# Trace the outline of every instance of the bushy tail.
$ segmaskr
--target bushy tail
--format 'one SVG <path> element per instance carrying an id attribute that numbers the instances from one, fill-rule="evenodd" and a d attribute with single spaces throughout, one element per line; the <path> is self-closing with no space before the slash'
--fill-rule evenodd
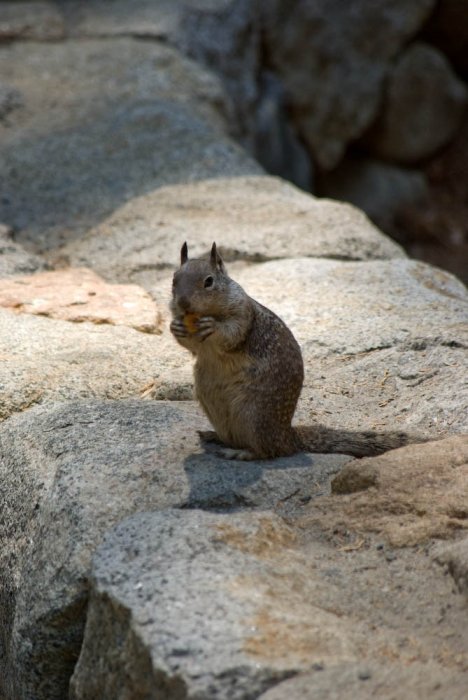
<path id="1" fill-rule="evenodd" d="M 320 425 L 313 426 L 295 426 L 295 430 L 302 445 L 304 451 L 318 453 L 343 453 L 358 457 L 365 457 L 378 455 L 393 449 L 414 443 L 424 442 L 430 439 L 423 436 L 411 435 L 398 431 L 379 432 L 373 431 L 351 431 Z"/>

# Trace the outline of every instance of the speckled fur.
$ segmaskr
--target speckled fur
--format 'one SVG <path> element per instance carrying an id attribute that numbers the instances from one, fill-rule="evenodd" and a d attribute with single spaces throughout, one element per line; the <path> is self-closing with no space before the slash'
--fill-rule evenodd
<path id="1" fill-rule="evenodd" d="M 303 361 L 299 345 L 285 323 L 271 311 L 250 297 L 228 274 L 214 244 L 209 259 L 189 259 L 185 243 L 181 252 L 181 266 L 174 276 L 171 310 L 173 317 L 171 330 L 177 341 L 195 355 L 194 375 L 196 396 L 215 429 L 217 437 L 225 446 L 223 456 L 240 459 L 264 459 L 290 455 L 302 450 L 318 452 L 343 452 L 359 456 L 379 453 L 407 443 L 407 436 L 400 433 L 345 432 L 319 426 L 293 428 L 291 424 L 304 379 Z M 182 320 L 185 313 L 193 313 L 199 317 L 197 334 L 188 334 Z M 204 285 L 211 281 L 209 288 Z"/>

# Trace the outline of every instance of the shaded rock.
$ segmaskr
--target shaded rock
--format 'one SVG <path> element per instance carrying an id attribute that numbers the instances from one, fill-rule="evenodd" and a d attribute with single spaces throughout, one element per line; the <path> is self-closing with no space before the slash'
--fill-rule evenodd
<path id="1" fill-rule="evenodd" d="M 384 665 L 362 664 L 335 666 L 308 674 L 301 675 L 283 682 L 260 696 L 260 700 L 324 700 L 370 700 L 377 697 L 381 700 L 392 700 L 403 697 L 407 700 L 445 700 L 449 697 L 454 700 L 463 700 L 466 690 L 467 674 L 459 673 L 436 664 L 427 665 L 423 663 L 415 664 L 405 667 L 391 663 Z"/>
<path id="2" fill-rule="evenodd" d="M 52 248 L 94 226 L 122 203 L 162 185 L 220 176 L 259 174 L 262 169 L 224 134 L 223 94 L 218 80 L 176 51 L 156 43 L 117 37 L 112 40 L 72 40 L 57 44 L 13 43 L 3 50 L 0 59 L 0 80 L 4 75 L 11 87 L 21 89 L 24 105 L 13 125 L 4 130 L 0 155 L 0 169 L 4 175 L 0 219 L 18 231 L 18 240 L 33 242 L 39 249 Z"/>
<path id="3" fill-rule="evenodd" d="M 238 506 L 287 508 L 300 505 L 301 500 L 325 488 L 329 479 L 348 459 L 343 456 L 297 456 L 273 461 L 245 463 L 230 462 L 201 451 L 196 430 L 208 426 L 194 404 L 128 401 L 116 402 L 72 403 L 32 409 L 3 423 L 0 429 L 2 503 L 0 579 L 1 583 L 0 628 L 3 632 L 3 697 L 17 700 L 32 697 L 38 700 L 64 697 L 68 680 L 79 652 L 85 619 L 88 588 L 86 579 L 92 554 L 107 529 L 128 514 L 146 510 L 173 507 L 232 508 Z"/>
<path id="4" fill-rule="evenodd" d="M 187 239 L 192 256 L 206 254 L 215 239 L 227 260 L 259 261 L 277 258 L 311 256 L 356 260 L 383 259 L 405 256 L 401 248 L 380 233 L 359 210 L 341 203 L 315 199 L 281 180 L 269 177 L 225 178 L 159 189 L 125 205 L 83 239 L 62 248 L 59 254 L 76 266 L 90 266 L 107 279 L 115 281 L 138 281 L 154 279 L 156 270 L 166 267 L 173 268 L 179 263 L 181 244 Z"/>
<path id="5" fill-rule="evenodd" d="M 284 82 L 288 94 L 291 113 L 301 136 L 322 168 L 331 169 L 340 161 L 348 143 L 360 137 L 378 114 L 380 92 L 392 60 L 427 19 L 435 4 L 432 0 L 399 0 L 388 5 L 377 5 L 366 0 L 359 0 L 352 3 L 324 0 L 297 5 L 292 9 L 289 0 L 276 0 L 263 11 L 264 35 L 269 62 Z"/>
<path id="6" fill-rule="evenodd" d="M 4 82 L 0 82 L 0 121 L 3 121 L 9 114 L 22 105 L 22 100 L 21 93 Z"/>
<path id="7" fill-rule="evenodd" d="M 383 536 L 394 546 L 414 545 L 435 537 L 446 538 L 452 535 L 454 531 L 468 529 L 468 435 L 458 435 L 444 440 L 401 448 L 377 457 L 356 461 L 346 466 L 332 482 L 332 492 L 335 496 L 319 498 L 310 507 L 310 512 L 305 518 L 317 519 L 325 529 L 332 529 L 342 523 L 351 530 L 362 532 L 376 532 Z"/>
<path id="8" fill-rule="evenodd" d="M 123 325 L 146 333 L 161 333 L 161 316 L 152 300 L 144 290 L 136 285 L 109 285 L 92 271 L 84 268 L 76 268 L 57 271 L 43 272 L 27 277 L 16 277 L 0 283 L 0 306 L 11 309 L 16 312 L 37 315 L 74 322 L 89 322 L 97 324 Z"/>
<path id="9" fill-rule="evenodd" d="M 259 103 L 262 99 L 261 73 L 263 68 L 264 58 L 262 54 L 261 13 L 260 5 L 252 0 L 224 0 L 213 2 L 197 1 L 182 4 L 177 42 L 183 51 L 218 74 L 226 87 L 227 99 L 227 106 L 231 128 L 241 142 L 252 152 L 261 116 L 258 112 Z"/>
<path id="10" fill-rule="evenodd" d="M 445 57 L 434 48 L 422 43 L 414 43 L 399 58 L 390 74 L 382 108 L 381 115 L 366 138 L 366 143 L 373 153 L 385 159 L 402 163 L 414 163 L 432 155 L 452 139 L 460 125 L 467 101 L 467 90 L 463 83 L 456 77 Z"/>
<path id="11" fill-rule="evenodd" d="M 45 260 L 41 257 L 30 253 L 13 239 L 13 233 L 11 229 L 4 225 L 0 224 L 0 279 L 16 275 L 31 273 L 44 269 L 46 266 Z"/>
<path id="12" fill-rule="evenodd" d="M 439 0 L 433 13 L 423 33 L 430 43 L 434 44 L 445 53 L 458 72 L 468 77 L 468 9 L 467 4 L 458 0 Z"/>
<path id="13" fill-rule="evenodd" d="M 468 597 L 468 537 L 457 542 L 449 544 L 441 544 L 436 547 L 435 554 L 435 558 L 440 564 L 444 564 L 454 579 L 460 591 Z"/>
<path id="14" fill-rule="evenodd" d="M 366 157 L 348 157 L 335 169 L 327 173 L 323 173 L 319 181 L 319 195 L 346 201 L 363 210 L 376 225 L 387 233 L 401 235 L 401 223 L 399 219 L 408 206 L 424 206 L 428 200 L 428 186 L 425 175 L 421 171 L 403 168 Z"/>
<path id="15" fill-rule="evenodd" d="M 29 39 L 40 41 L 56 41 L 64 38 L 64 25 L 61 13 L 54 3 L 48 2 L 2 2 L 0 17 L 0 42 L 7 41 Z"/>
<path id="16" fill-rule="evenodd" d="M 263 70 L 259 82 L 259 95 L 255 110 L 255 118 L 252 128 L 253 134 L 252 143 L 250 147 L 258 161 L 270 174 L 280 176 L 304 190 L 309 192 L 313 190 L 314 170 L 312 160 L 307 150 L 298 138 L 289 118 L 287 95 L 283 85 L 273 73 L 267 70 Z"/>
<path id="17" fill-rule="evenodd" d="M 180 22 L 181 4 L 180 0 L 160 0 L 156 3 L 151 0 L 132 0 L 131 7 L 126 0 L 113 0 L 111 12 L 107 0 L 87 0 L 87 3 L 77 2 L 66 2 L 61 8 L 68 34 L 73 37 L 107 37 L 130 36 L 175 41 Z"/>

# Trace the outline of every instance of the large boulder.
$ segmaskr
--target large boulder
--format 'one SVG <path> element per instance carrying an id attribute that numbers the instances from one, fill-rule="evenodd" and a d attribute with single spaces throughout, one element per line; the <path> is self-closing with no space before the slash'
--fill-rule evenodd
<path id="1" fill-rule="evenodd" d="M 292 8 L 289 0 L 276 0 L 265 5 L 264 11 L 265 39 L 269 61 L 283 80 L 289 95 L 290 109 L 299 132 L 322 169 L 332 169 L 341 159 L 348 143 L 357 140 L 366 130 L 377 116 L 380 105 L 380 94 L 392 61 L 428 18 L 435 4 L 432 0 L 403 0 L 382 4 L 361 0 L 345 3 L 340 0 L 321 0 L 297 4 Z"/>
<path id="2" fill-rule="evenodd" d="M 97 324 L 89 321 L 80 323 L 20 313 L 0 308 L 0 354 L 2 358 L 0 373 L 2 389 L 0 404 L 0 419 L 4 419 L 13 413 L 22 411 L 35 404 L 79 398 L 97 397 L 115 399 L 141 395 L 149 385 L 158 384 L 160 375 L 170 384 L 171 369 L 181 365 L 180 353 L 173 355 L 174 343 L 170 338 L 135 330 L 124 325 Z M 166 352 L 161 348 L 167 344 Z"/>
<path id="3" fill-rule="evenodd" d="M 1 3 L 0 24 L 0 42 L 8 42 L 22 39 L 38 41 L 48 41 L 52 42 L 62 40 L 65 35 L 65 28 L 62 14 L 55 3 L 42 1 L 36 2 L 17 2 L 7 1 Z"/>
<path id="4" fill-rule="evenodd" d="M 332 171 L 322 173 L 318 185 L 320 195 L 334 199 L 349 202 L 366 213 L 373 222 L 382 230 L 398 239 L 403 237 L 402 219 L 410 207 L 427 207 L 429 199 L 429 189 L 426 176 L 420 170 L 407 168 L 388 163 L 366 156 L 349 155 Z"/>
<path id="5" fill-rule="evenodd" d="M 303 258 L 272 261 L 255 265 L 236 264 L 233 275 L 248 293 L 277 312 L 293 330 L 302 347 L 306 366 L 305 388 L 296 419 L 302 423 L 316 421 L 357 430 L 362 425 L 378 428 L 396 424 L 402 429 L 436 436 L 467 429 L 466 412 L 460 409 L 468 400 L 462 374 L 466 359 L 467 294 L 463 285 L 446 273 L 407 259 L 366 262 L 344 262 Z M 143 333 L 127 326 L 97 325 L 86 322 L 78 324 L 62 320 L 0 310 L 4 332 L 0 337 L 0 346 L 4 359 L 0 367 L 3 388 L 1 416 L 5 417 L 34 403 L 88 397 L 115 398 L 143 395 L 155 398 L 190 399 L 192 356 L 175 342 L 169 331 L 170 273 L 163 270 L 157 283 L 147 285 L 156 302 L 155 311 L 161 313 L 161 335 Z M 203 250 L 203 232 L 193 249 Z M 138 326 L 137 316 L 125 322 Z"/>
<path id="6" fill-rule="evenodd" d="M 127 200 L 166 184 L 211 177 L 260 173 L 262 169 L 226 136 L 223 115 L 223 92 L 217 79 L 178 52 L 157 42 L 136 41 L 127 37 L 110 40 L 71 40 L 59 43 L 13 43 L 3 48 L 0 58 L 0 79 L 21 92 L 23 105 L 2 131 L 0 162 L 3 179 L 0 220 L 18 230 L 18 240 L 31 242 L 41 249 L 50 248 L 89 229 Z"/>
<path id="7" fill-rule="evenodd" d="M 407 700 L 445 700 L 449 697 L 453 700 L 464 700 L 466 693 L 467 674 L 454 673 L 452 669 L 445 668 L 439 664 L 413 663 L 405 667 L 400 666 L 391 661 L 380 665 L 373 663 L 350 664 L 317 670 L 313 673 L 301 674 L 276 686 L 260 696 L 260 700 L 327 700 L 373 700 L 377 697 L 381 700 L 392 700 L 403 697 Z"/>
<path id="8" fill-rule="evenodd" d="M 359 541 L 349 544 L 334 542 L 332 546 L 315 536 L 311 540 L 298 536 L 297 530 L 269 513 L 220 515 L 191 511 L 159 513 L 144 513 L 128 518 L 109 533 L 95 555 L 92 566 L 90 603 L 81 655 L 71 681 L 71 697 L 75 700 L 115 697 L 117 687 L 124 697 L 174 698 L 232 698 L 252 700 L 264 689 L 305 669 L 315 670 L 305 679 L 310 695 L 290 695 L 302 697 L 326 697 L 325 688 L 355 691 L 353 697 L 373 697 L 365 686 L 389 688 L 392 678 L 403 696 L 437 698 L 462 698 L 467 676 L 463 669 L 464 637 L 463 598 L 451 593 L 451 583 L 427 556 L 415 561 L 411 552 L 397 553 Z M 290 697 L 289 683 L 267 692 L 274 698 Z M 450 628 L 451 636 L 444 653 L 440 655 L 440 638 Z M 407 620 L 397 619 L 403 606 Z M 440 621 L 434 631 L 433 615 Z M 441 613 L 447 604 L 455 609 Z M 431 672 L 423 673 L 427 663 Z"/>
<path id="9" fill-rule="evenodd" d="M 56 254 L 62 259 L 74 266 L 90 266 L 110 281 L 135 281 L 151 286 L 165 268 L 175 268 L 180 258 L 180 248 L 184 240 L 188 242 L 191 256 L 206 254 L 215 239 L 227 260 L 243 260 L 251 262 L 294 257 L 329 257 L 347 260 L 372 260 L 404 257 L 403 250 L 374 227 L 362 212 L 349 205 L 315 198 L 276 177 L 252 177 L 222 178 L 188 184 L 161 188 L 134 200 L 120 208 L 82 239 L 65 246 Z"/>
<path id="10" fill-rule="evenodd" d="M 414 43 L 402 53 L 389 75 L 381 113 L 366 139 L 366 144 L 374 154 L 386 160 L 407 164 L 415 163 L 432 156 L 452 139 L 460 125 L 467 102 L 467 88 L 456 76 L 446 58 L 438 51 L 432 47 L 421 43 Z"/>
<path id="11" fill-rule="evenodd" d="M 0 694 L 9 700 L 60 700 L 65 696 L 69 677 L 79 654 L 85 621 L 91 556 L 107 530 L 127 515 L 141 511 L 180 508 L 232 509 L 242 507 L 296 509 L 313 494 L 323 492 L 330 478 L 349 458 L 342 455 L 312 456 L 303 455 L 271 461 L 239 464 L 202 452 L 196 430 L 208 427 L 198 408 L 191 403 L 137 401 L 77 402 L 32 409 L 3 423 L 0 429 L 0 478 L 2 485 L 0 543 L 0 624 L 3 668 L 0 673 Z"/>
<path id="12" fill-rule="evenodd" d="M 468 297 L 466 287 L 453 276 L 419 262 L 404 259 L 364 262 L 348 262 L 300 259 L 268 262 L 239 271 L 236 278 L 251 295 L 286 319 L 299 341 L 304 355 L 306 368 L 305 385 L 296 420 L 310 424 L 312 415 L 315 421 L 356 430 L 363 426 L 376 429 L 391 426 L 435 437 L 468 430 L 468 388 L 464 376 L 468 339 Z"/>
<path id="13" fill-rule="evenodd" d="M 459 0 L 439 0 L 434 12 L 425 28 L 425 34 L 428 40 L 440 48 L 447 56 L 458 72 L 466 79 L 468 75 L 468 54 L 466 49 L 468 42 L 468 6 Z"/>
<path id="14" fill-rule="evenodd" d="M 0 279 L 12 276 L 28 274 L 42 270 L 46 267 L 46 263 L 43 258 L 28 251 L 20 244 L 14 240 L 12 229 L 4 225 L 0 224 Z"/>
<path id="15" fill-rule="evenodd" d="M 414 545 L 435 538 L 448 538 L 453 531 L 468 529 L 468 435 L 464 434 L 427 444 L 409 446 L 392 451 L 382 456 L 354 461 L 345 467 L 332 481 L 332 493 L 341 497 L 316 500 L 311 509 L 320 518 L 322 527 L 336 527 L 337 517 L 341 518 L 348 528 L 377 532 L 388 539 L 394 546 Z M 398 520 L 393 516 L 399 512 Z"/>
<path id="16" fill-rule="evenodd" d="M 72 679 L 70 697 L 74 700 L 97 698 L 109 699 L 115 696 L 157 698 L 193 698 L 239 700 L 257 697 L 263 690 L 301 668 L 301 660 L 284 650 L 284 657 L 268 660 L 252 652 L 258 632 L 257 617 L 262 614 L 262 591 L 267 585 L 268 570 L 276 563 L 284 570 L 288 547 L 294 543 L 294 532 L 270 515 L 237 514 L 226 516 L 195 512 L 167 512 L 142 514 L 123 522 L 106 539 L 93 561 L 92 590 L 83 649 Z M 333 631 L 323 633 L 323 647 L 329 646 L 331 655 L 346 643 L 342 638 L 353 633 L 336 617 Z M 318 609 L 313 627 L 329 624 L 334 615 Z"/>

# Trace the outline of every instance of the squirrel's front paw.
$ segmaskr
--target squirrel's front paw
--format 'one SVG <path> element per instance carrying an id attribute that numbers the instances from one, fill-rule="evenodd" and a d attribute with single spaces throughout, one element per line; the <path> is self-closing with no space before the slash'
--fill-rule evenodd
<path id="1" fill-rule="evenodd" d="M 208 337 L 215 331 L 216 327 L 216 320 L 212 317 L 207 316 L 205 317 L 201 317 L 197 322 L 197 337 L 204 341 Z"/>
<path id="2" fill-rule="evenodd" d="M 187 338 L 188 332 L 185 324 L 182 318 L 176 318 L 171 321 L 170 326 L 170 330 L 173 335 L 177 338 Z"/>

